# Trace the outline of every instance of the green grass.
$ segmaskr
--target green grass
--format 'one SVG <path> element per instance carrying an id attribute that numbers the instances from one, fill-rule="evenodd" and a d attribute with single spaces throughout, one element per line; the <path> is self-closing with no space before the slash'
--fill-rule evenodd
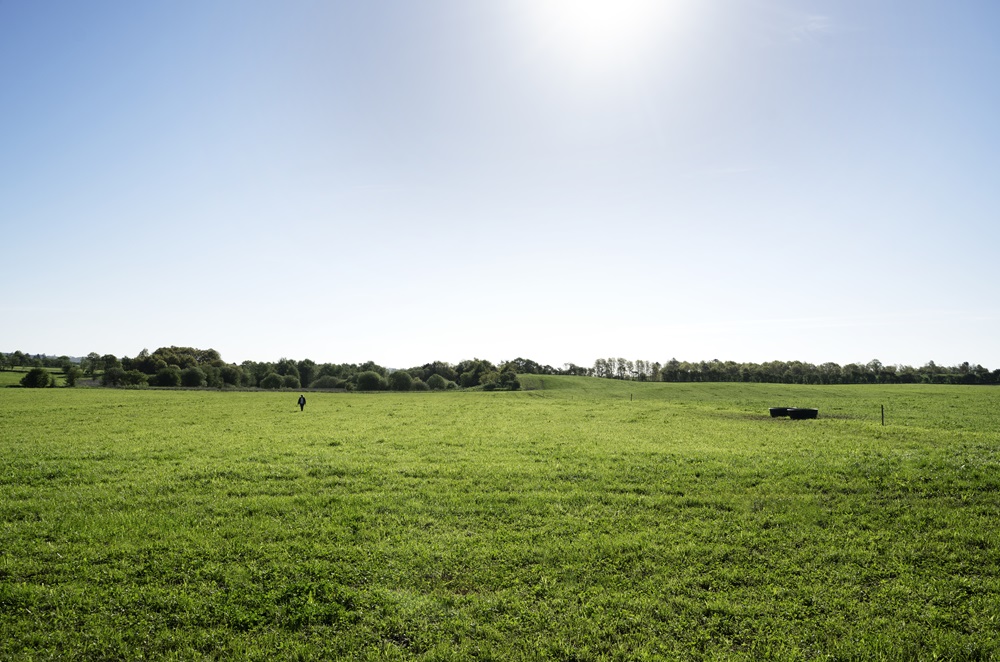
<path id="1" fill-rule="evenodd" d="M 561 659 L 992 659 L 1000 656 L 1000 419 L 1000 390 L 980 387 L 811 387 L 723 384 L 640 384 L 581 378 L 527 376 L 521 382 L 530 390 L 515 393 L 313 394 L 300 414 L 293 393 L 68 389 L 0 389 L 0 659 Z M 768 406 L 817 406 L 821 417 L 810 422 L 768 418 Z"/>
<path id="2" fill-rule="evenodd" d="M 15 368 L 0 371 L 0 388 L 7 387 L 15 387 L 20 386 L 21 381 L 31 369 L 30 367 L 15 367 Z M 65 386 L 65 378 L 61 369 L 55 368 L 45 368 L 56 380 L 56 386 Z"/>

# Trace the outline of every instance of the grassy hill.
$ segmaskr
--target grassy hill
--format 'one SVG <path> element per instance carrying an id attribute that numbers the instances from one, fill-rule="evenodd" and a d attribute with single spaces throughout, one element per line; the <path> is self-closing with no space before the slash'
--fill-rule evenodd
<path id="1" fill-rule="evenodd" d="M 524 376 L 522 392 L 312 394 L 303 413 L 290 393 L 76 389 L 0 389 L 0 658 L 453 659 L 990 659 L 1000 654 L 1000 539 L 994 526 L 1000 507 L 1000 390 L 980 387 L 827 387 L 721 384 L 642 384 L 585 378 Z M 771 419 L 768 406 L 816 406 L 818 420 Z"/>

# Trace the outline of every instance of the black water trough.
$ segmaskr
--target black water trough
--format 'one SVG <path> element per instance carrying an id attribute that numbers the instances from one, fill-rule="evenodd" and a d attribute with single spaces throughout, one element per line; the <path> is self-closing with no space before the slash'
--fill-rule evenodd
<path id="1" fill-rule="evenodd" d="M 769 409 L 771 417 L 785 417 L 789 415 L 790 408 L 786 407 L 773 407 Z"/>
<path id="2" fill-rule="evenodd" d="M 790 408 L 788 411 L 788 415 L 792 420 L 815 419 L 818 417 L 818 409 L 812 408 Z"/>

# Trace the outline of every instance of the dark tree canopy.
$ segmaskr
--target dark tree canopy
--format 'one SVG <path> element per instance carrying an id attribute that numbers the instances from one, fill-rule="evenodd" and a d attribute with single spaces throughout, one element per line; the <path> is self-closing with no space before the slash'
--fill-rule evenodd
<path id="1" fill-rule="evenodd" d="M 951 367 L 929 362 L 921 367 L 885 364 L 878 360 L 842 365 L 832 362 L 815 364 L 799 361 L 776 361 L 752 363 L 717 360 L 690 362 L 672 358 L 664 363 L 618 357 L 598 358 L 590 368 L 568 363 L 557 369 L 523 357 L 495 364 L 477 357 L 454 364 L 439 360 L 398 371 L 369 361 L 362 363 L 319 364 L 309 359 L 282 358 L 275 362 L 245 361 L 239 365 L 225 363 L 217 350 L 174 346 L 157 348 L 153 353 L 144 348 L 134 359 L 92 352 L 81 359 L 21 352 L 0 353 L 0 370 L 21 367 L 60 369 L 70 387 L 83 375 L 109 386 L 191 386 L 263 388 L 373 390 L 441 390 L 454 388 L 515 389 L 521 385 L 516 375 L 532 374 L 585 376 L 634 381 L 791 383 L 800 384 L 898 384 L 917 383 L 984 385 L 1000 384 L 1000 372 L 967 361 Z"/>
<path id="2" fill-rule="evenodd" d="M 55 385 L 55 381 L 51 374 L 44 368 L 36 367 L 28 371 L 28 373 L 20 380 L 20 384 L 24 387 L 29 388 L 43 388 L 50 387 Z"/>
<path id="3" fill-rule="evenodd" d="M 374 391 L 385 390 L 387 387 L 387 383 L 384 377 L 377 372 L 369 370 L 358 374 L 356 382 L 358 391 Z"/>
<path id="4" fill-rule="evenodd" d="M 398 370 L 391 373 L 388 377 L 389 388 L 394 391 L 410 391 L 414 380 L 407 371 Z"/>

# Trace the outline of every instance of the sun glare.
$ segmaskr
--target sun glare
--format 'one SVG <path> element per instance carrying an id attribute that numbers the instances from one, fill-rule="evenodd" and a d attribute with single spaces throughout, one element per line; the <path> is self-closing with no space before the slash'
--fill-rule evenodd
<path id="1" fill-rule="evenodd" d="M 523 5 L 524 16 L 540 50 L 549 58 L 592 76 L 613 75 L 642 65 L 670 40 L 677 37 L 681 17 L 688 0 L 530 0 Z"/>

